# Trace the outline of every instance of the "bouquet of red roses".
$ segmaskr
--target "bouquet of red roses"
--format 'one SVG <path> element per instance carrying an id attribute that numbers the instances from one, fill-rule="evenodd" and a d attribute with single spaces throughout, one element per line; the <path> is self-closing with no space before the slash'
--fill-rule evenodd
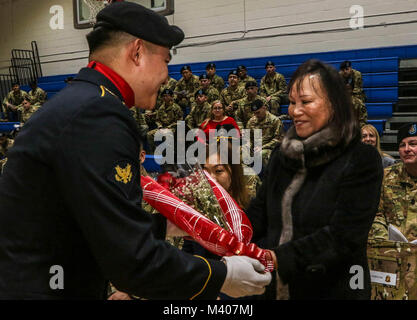
<path id="1" fill-rule="evenodd" d="M 269 252 L 258 247 L 250 242 L 252 235 L 252 227 L 247 217 L 232 197 L 213 179 L 197 165 L 195 166 L 179 166 L 176 171 L 164 173 L 158 177 L 158 183 L 150 178 L 142 176 L 141 181 L 144 200 L 157 210 L 173 223 L 186 232 L 196 241 L 213 253 L 221 256 L 244 255 L 260 260 L 270 272 L 273 268 L 273 261 Z"/>

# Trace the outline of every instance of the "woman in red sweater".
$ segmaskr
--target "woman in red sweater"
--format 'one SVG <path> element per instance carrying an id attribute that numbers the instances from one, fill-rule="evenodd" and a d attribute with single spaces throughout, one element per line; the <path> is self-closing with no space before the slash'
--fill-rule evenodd
<path id="1" fill-rule="evenodd" d="M 221 128 L 229 129 L 233 126 L 237 131 L 236 138 L 240 138 L 241 134 L 238 126 L 236 122 L 233 118 L 226 115 L 225 108 L 220 100 L 215 100 L 212 104 L 211 114 L 209 119 L 207 119 L 200 125 L 200 129 L 204 131 L 206 135 L 207 140 L 208 140 L 215 135 L 215 129 L 219 130 Z"/>

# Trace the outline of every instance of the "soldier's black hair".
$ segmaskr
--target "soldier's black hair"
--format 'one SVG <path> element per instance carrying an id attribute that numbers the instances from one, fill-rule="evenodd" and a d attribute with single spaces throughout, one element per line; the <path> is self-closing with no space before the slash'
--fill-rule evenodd
<path id="1" fill-rule="evenodd" d="M 129 37 L 130 39 L 135 37 L 125 32 L 102 26 L 94 28 L 90 33 L 89 32 L 86 36 L 90 52 L 90 54 L 94 53 L 98 49 L 104 46 L 109 45 L 115 45 L 119 42 L 123 40 L 123 38 Z"/>

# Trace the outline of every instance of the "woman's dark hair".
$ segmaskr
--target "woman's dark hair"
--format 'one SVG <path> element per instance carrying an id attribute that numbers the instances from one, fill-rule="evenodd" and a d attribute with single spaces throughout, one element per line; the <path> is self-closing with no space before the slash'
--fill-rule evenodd
<path id="1" fill-rule="evenodd" d="M 306 76 L 316 75 L 319 77 L 322 88 L 327 95 L 327 98 L 333 110 L 333 115 L 330 121 L 329 125 L 334 127 L 338 132 L 342 142 L 348 144 L 351 140 L 360 135 L 359 125 L 354 116 L 351 97 L 346 89 L 346 85 L 342 77 L 335 68 L 320 61 L 315 59 L 310 59 L 303 63 L 294 73 L 289 84 L 289 91 L 294 90 L 301 91 L 302 83 Z M 312 83 L 313 89 L 314 87 L 314 83 Z"/>
<path id="2" fill-rule="evenodd" d="M 227 140 L 227 164 L 224 164 L 225 169 L 229 174 L 231 178 L 230 194 L 233 199 L 237 202 L 242 209 L 246 209 L 248 206 L 250 201 L 249 192 L 243 172 L 243 168 L 241 162 L 237 163 L 233 163 L 233 153 L 236 152 L 240 155 L 240 148 L 234 148 L 232 142 Z M 221 149 L 220 145 L 223 142 L 218 141 L 214 150 L 207 145 L 206 148 L 206 154 L 207 160 L 210 156 L 212 151 L 216 151 L 220 158 Z"/>

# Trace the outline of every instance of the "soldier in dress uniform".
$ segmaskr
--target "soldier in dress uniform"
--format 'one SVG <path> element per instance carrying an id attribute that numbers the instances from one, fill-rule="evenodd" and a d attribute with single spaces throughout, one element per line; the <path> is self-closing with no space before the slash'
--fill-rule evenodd
<path id="1" fill-rule="evenodd" d="M 365 103 L 366 97 L 363 88 L 363 83 L 362 76 L 361 72 L 352 68 L 352 64 L 351 61 L 345 61 L 341 63 L 340 68 L 340 72 L 339 72 L 345 80 L 346 83 L 351 83 L 353 87 L 353 95 L 358 98 L 364 103 Z"/>
<path id="2" fill-rule="evenodd" d="M 264 104 L 268 104 L 267 103 L 266 99 L 258 95 L 258 86 L 256 81 L 248 81 L 245 86 L 246 90 L 246 97 L 245 97 L 232 103 L 238 106 L 237 107 L 235 113 L 235 119 L 238 125 L 240 130 L 246 128 L 247 123 L 252 116 L 253 116 L 253 112 L 251 106 L 253 101 L 257 100 L 261 100 Z"/>
<path id="3" fill-rule="evenodd" d="M 139 164 L 140 138 L 137 126 L 129 110 L 134 105 L 144 108 L 151 108 L 155 105 L 159 88 L 168 76 L 169 49 L 183 40 L 184 34 L 180 28 L 169 25 L 166 18 L 149 9 L 132 2 L 116 2 L 99 11 L 93 30 L 87 36 L 90 52 L 88 67 L 80 70 L 73 82 L 39 109 L 22 129 L 8 153 L 8 160 L 0 180 L 0 299 L 106 299 L 108 281 L 125 293 L 150 299 L 216 299 L 220 291 L 235 297 L 262 293 L 271 279 L 270 274 L 261 273 L 264 269 L 259 261 L 245 257 L 225 257 L 225 262 L 188 255 L 169 245 L 164 240 L 167 230 L 176 230 L 162 216 L 149 214 L 140 207 L 142 195 Z"/>
<path id="4" fill-rule="evenodd" d="M 417 240 L 417 123 L 408 123 L 400 128 L 398 134 L 399 147 L 398 148 L 401 161 L 391 166 L 384 169 L 384 177 L 379 206 L 370 234 L 370 239 L 379 240 L 388 240 L 388 228 L 391 223 L 394 226 L 410 241 Z"/>
<path id="5" fill-rule="evenodd" d="M 225 83 L 223 78 L 216 74 L 216 67 L 215 63 L 208 63 L 206 67 L 206 73 L 211 81 L 211 85 L 215 87 L 218 91 L 219 93 L 224 89 Z"/>
<path id="6" fill-rule="evenodd" d="M 47 94 L 44 90 L 39 87 L 38 86 L 36 81 L 32 81 L 30 84 L 31 89 L 28 93 L 29 96 L 32 102 L 32 104 L 41 106 L 42 105 L 44 104 L 47 98 Z"/>
<path id="7" fill-rule="evenodd" d="M 211 105 L 207 101 L 207 95 L 205 91 L 201 89 L 195 92 L 195 100 L 191 107 L 191 111 L 185 119 L 187 125 L 189 129 L 199 128 L 202 122 L 210 117 L 211 111 Z"/>
<path id="8" fill-rule="evenodd" d="M 255 153 L 261 152 L 262 155 L 263 167 L 266 167 L 271 153 L 276 146 L 281 143 L 283 136 L 283 125 L 280 119 L 276 116 L 272 114 L 268 111 L 265 103 L 261 100 L 256 100 L 251 104 L 251 108 L 254 115 L 248 122 L 246 128 L 251 130 L 251 136 L 250 143 L 251 141 L 250 151 L 252 155 Z M 261 146 L 255 146 L 252 134 L 254 129 L 258 129 L 262 130 L 262 137 L 260 142 Z"/>
<path id="9" fill-rule="evenodd" d="M 156 132 L 161 129 L 167 129 L 172 130 L 174 134 L 176 128 L 177 122 L 183 120 L 183 113 L 181 108 L 178 104 L 174 103 L 173 96 L 173 91 L 169 89 L 165 89 L 162 94 L 164 102 L 156 112 L 155 123 L 157 128 L 148 132 L 147 137 L 149 147 L 151 152 L 153 152 L 155 148 L 154 137 Z"/>
<path id="10" fill-rule="evenodd" d="M 13 122 L 18 121 L 18 113 L 17 109 L 22 105 L 23 100 L 28 94 L 24 91 L 20 89 L 20 85 L 17 83 L 13 83 L 12 85 L 12 89 L 3 100 L 3 118 L 7 118 L 9 122 L 10 121 Z"/>
<path id="11" fill-rule="evenodd" d="M 239 86 L 242 86 L 240 87 L 245 88 L 246 83 L 250 81 L 256 81 L 255 78 L 252 77 L 247 74 L 247 70 L 246 66 L 242 65 L 241 65 L 237 67 L 237 71 L 239 76 Z"/>
<path id="12" fill-rule="evenodd" d="M 276 71 L 275 63 L 272 61 L 268 61 L 265 66 L 266 71 L 266 75 L 261 79 L 260 88 L 260 95 L 264 97 L 267 101 L 269 105 L 269 108 L 272 114 L 276 115 L 280 115 L 280 106 L 282 97 L 287 94 L 287 84 L 284 76 Z"/>
<path id="13" fill-rule="evenodd" d="M 207 98 L 207 102 L 210 104 L 215 101 L 220 99 L 220 95 L 218 90 L 211 84 L 211 81 L 207 74 L 203 74 L 199 76 L 200 86 L 197 90 L 203 90 L 206 92 Z"/>
<path id="14" fill-rule="evenodd" d="M 182 107 L 184 112 L 191 105 L 194 100 L 194 95 L 195 91 L 199 88 L 200 84 L 199 77 L 193 74 L 190 66 L 185 64 L 181 69 L 182 78 L 178 81 L 174 90 L 176 95 L 175 99 L 176 103 Z"/>
<path id="15" fill-rule="evenodd" d="M 239 78 L 237 70 L 231 70 L 228 75 L 228 83 L 229 83 L 228 87 L 222 90 L 220 94 L 220 99 L 226 110 L 226 115 L 234 118 L 237 105 L 231 102 L 242 99 L 246 94 L 246 90 L 239 85 Z"/>

